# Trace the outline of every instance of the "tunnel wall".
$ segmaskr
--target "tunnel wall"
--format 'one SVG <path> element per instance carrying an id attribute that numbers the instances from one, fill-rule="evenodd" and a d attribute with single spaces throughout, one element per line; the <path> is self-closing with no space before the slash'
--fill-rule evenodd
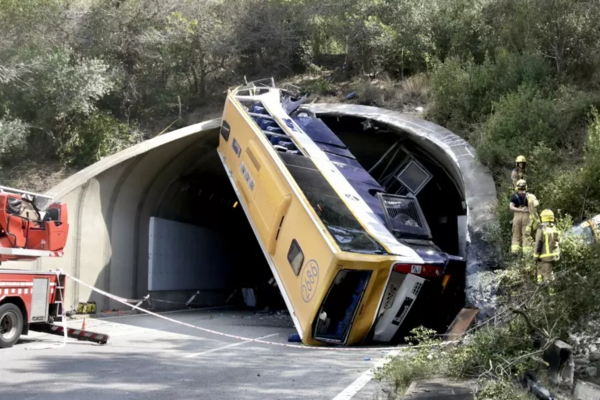
<path id="1" fill-rule="evenodd" d="M 70 229 L 64 257 L 40 259 L 31 263 L 10 263 L 7 267 L 45 270 L 61 268 L 86 282 L 116 295 L 131 299 L 144 296 L 147 292 L 149 219 L 161 204 L 163 193 L 170 183 L 198 162 L 204 152 L 214 151 L 221 119 L 213 119 L 165 134 L 139 144 L 99 161 L 65 180 L 46 193 L 56 200 L 68 204 Z M 94 294 L 88 289 L 70 282 L 67 287 L 67 304 L 75 307 L 78 301 L 96 300 L 99 309 L 116 308 L 120 306 Z"/>
<path id="2" fill-rule="evenodd" d="M 68 203 L 71 228 L 64 257 L 43 259 L 30 263 L 12 263 L 9 267 L 45 270 L 60 268 L 99 288 L 126 298 L 139 298 L 147 294 L 149 220 L 162 207 L 170 184 L 216 149 L 220 119 L 215 119 L 177 130 L 146 141 L 99 161 L 65 180 L 48 192 L 55 200 Z M 439 160 L 460 186 L 468 208 L 465 236 L 469 274 L 476 277 L 478 273 L 487 269 L 486 251 L 481 236 L 484 226 L 494 219 L 493 210 L 496 204 L 496 196 L 492 176 L 474 158 L 475 152 L 469 144 L 444 128 L 417 118 L 373 107 L 325 104 L 309 107 L 318 114 L 339 115 L 363 117 L 388 124 L 409 135 Z M 74 306 L 80 301 L 96 300 L 100 309 L 120 307 L 71 282 L 67 288 L 67 304 Z M 220 301 L 219 294 L 207 292 L 202 294 L 204 304 Z M 178 300 L 185 300 L 187 296 L 184 292 Z"/>

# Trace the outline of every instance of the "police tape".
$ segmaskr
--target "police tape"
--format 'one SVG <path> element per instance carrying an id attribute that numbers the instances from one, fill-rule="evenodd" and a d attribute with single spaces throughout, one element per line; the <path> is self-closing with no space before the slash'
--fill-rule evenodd
<path id="1" fill-rule="evenodd" d="M 402 350 L 410 350 L 415 348 L 430 347 L 439 347 L 457 343 L 459 341 L 449 341 L 437 344 L 426 345 L 408 346 L 380 347 L 361 348 L 357 347 L 326 347 L 298 345 L 274 342 L 234 335 L 205 328 L 194 325 L 168 317 L 164 315 L 147 310 L 135 305 L 128 303 L 119 297 L 97 288 L 67 273 L 62 273 L 75 282 L 88 288 L 97 293 L 107 297 L 122 304 L 152 316 L 177 324 L 190 328 L 212 334 L 246 342 L 250 342 L 273 346 L 308 350 L 339 351 L 350 352 L 397 351 Z"/>

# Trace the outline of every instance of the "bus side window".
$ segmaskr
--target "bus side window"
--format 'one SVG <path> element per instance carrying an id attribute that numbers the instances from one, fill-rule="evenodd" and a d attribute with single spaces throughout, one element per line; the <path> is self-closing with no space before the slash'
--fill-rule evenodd
<path id="1" fill-rule="evenodd" d="M 293 238 L 287 257 L 297 277 L 299 274 L 301 269 L 304 262 L 304 255 L 297 241 Z"/>

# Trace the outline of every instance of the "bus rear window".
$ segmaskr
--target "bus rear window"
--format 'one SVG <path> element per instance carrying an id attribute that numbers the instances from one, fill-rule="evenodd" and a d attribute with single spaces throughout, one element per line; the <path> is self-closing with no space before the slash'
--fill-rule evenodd
<path id="1" fill-rule="evenodd" d="M 337 343 L 341 343 L 345 342 L 359 305 L 362 298 L 370 277 L 372 271 L 346 270 L 342 270 L 337 275 L 320 309 L 316 320 L 314 337 L 319 340 Z"/>

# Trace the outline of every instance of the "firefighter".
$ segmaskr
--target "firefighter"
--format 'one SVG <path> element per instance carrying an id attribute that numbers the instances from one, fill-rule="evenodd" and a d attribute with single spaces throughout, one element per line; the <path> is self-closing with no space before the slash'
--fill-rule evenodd
<path id="1" fill-rule="evenodd" d="M 520 155 L 516 158 L 515 162 L 516 166 L 511 173 L 511 176 L 513 187 L 515 187 L 518 181 L 521 180 L 525 180 L 526 178 L 526 165 L 527 161 L 525 157 L 521 155 Z"/>
<path id="2" fill-rule="evenodd" d="M 547 209 L 542 211 L 541 216 L 541 224 L 536 233 L 535 249 L 534 258 L 537 263 L 537 279 L 538 283 L 547 282 L 553 279 L 553 266 L 555 262 L 559 260 L 560 256 L 559 241 L 559 235 L 557 230 L 554 225 L 554 213 Z"/>
<path id="3" fill-rule="evenodd" d="M 522 252 L 531 254 L 532 250 L 532 232 L 534 225 L 537 229 L 537 224 L 539 220 L 537 213 L 537 208 L 539 205 L 537 198 L 532 194 L 527 192 L 527 185 L 525 180 L 522 179 L 516 182 L 515 192 L 510 199 L 510 209 L 513 213 L 512 229 L 513 233 L 511 247 L 511 253 L 518 254 Z"/>

